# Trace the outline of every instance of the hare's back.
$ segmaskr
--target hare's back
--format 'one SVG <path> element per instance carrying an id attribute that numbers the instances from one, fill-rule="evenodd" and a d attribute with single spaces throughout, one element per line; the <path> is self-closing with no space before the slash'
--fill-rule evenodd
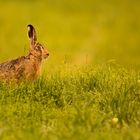
<path id="1" fill-rule="evenodd" d="M 19 58 L 8 61 L 4 62 L 0 64 L 0 71 L 10 71 L 8 70 L 12 71 L 10 70 L 15 70 L 17 66 L 22 65 L 26 58 L 25 56 L 21 56 L 23 57 L 19 57 Z"/>
<path id="2" fill-rule="evenodd" d="M 0 78 L 4 79 L 11 78 L 12 78 L 17 75 L 17 71 L 21 70 L 22 69 L 23 71 L 24 67 L 24 62 L 27 58 L 25 56 L 21 56 L 23 57 L 20 57 L 16 59 L 11 60 L 6 62 L 1 63 L 0 66 Z"/>

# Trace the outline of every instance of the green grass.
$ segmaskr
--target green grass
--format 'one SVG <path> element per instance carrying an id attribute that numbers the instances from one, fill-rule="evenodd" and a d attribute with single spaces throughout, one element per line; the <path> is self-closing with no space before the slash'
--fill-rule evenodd
<path id="1" fill-rule="evenodd" d="M 44 62 L 42 70 L 43 74 L 38 80 L 31 82 L 25 82 L 18 85 L 10 85 L 0 82 L 0 139 L 5 140 L 95 140 L 140 140 L 140 130 L 140 62 L 140 43 L 139 39 L 140 31 L 140 0 L 112 0 L 85 0 L 5 0 L 0 0 L 0 62 L 20 56 L 28 53 L 29 45 L 29 41 L 27 35 L 27 24 L 33 24 L 36 28 L 39 42 L 45 44 L 50 53 L 48 61 Z"/>
<path id="2" fill-rule="evenodd" d="M 60 70 L 51 75 L 47 76 L 44 74 L 39 80 L 32 82 L 22 83 L 18 86 L 12 85 L 7 86 L 1 83 L 0 94 L 0 136 L 2 140 L 12 139 L 16 140 L 21 139 L 34 139 L 38 140 L 45 139 L 55 140 L 70 139 L 79 139 L 83 140 L 88 139 L 104 139 L 108 140 L 121 139 L 140 139 L 139 129 L 140 125 L 140 85 L 139 80 L 140 76 L 138 72 L 133 70 L 129 70 L 115 64 L 108 64 L 100 66 L 86 66 L 82 68 L 72 67 L 68 65 L 64 65 Z M 118 118 L 118 121 L 113 120 Z"/>

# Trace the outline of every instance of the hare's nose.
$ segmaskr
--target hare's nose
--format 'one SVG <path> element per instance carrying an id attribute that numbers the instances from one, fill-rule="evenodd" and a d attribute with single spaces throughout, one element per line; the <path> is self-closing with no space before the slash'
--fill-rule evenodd
<path id="1" fill-rule="evenodd" d="M 47 56 L 49 56 L 49 53 L 47 53 Z"/>

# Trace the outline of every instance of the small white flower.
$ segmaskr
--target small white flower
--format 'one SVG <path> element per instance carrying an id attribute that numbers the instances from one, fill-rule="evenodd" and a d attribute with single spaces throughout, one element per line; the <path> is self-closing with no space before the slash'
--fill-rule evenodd
<path id="1" fill-rule="evenodd" d="M 114 117 L 112 120 L 112 123 L 115 124 L 118 122 L 118 118 Z"/>
<path id="2" fill-rule="evenodd" d="M 140 79 L 136 81 L 138 82 L 139 85 L 140 83 Z"/>

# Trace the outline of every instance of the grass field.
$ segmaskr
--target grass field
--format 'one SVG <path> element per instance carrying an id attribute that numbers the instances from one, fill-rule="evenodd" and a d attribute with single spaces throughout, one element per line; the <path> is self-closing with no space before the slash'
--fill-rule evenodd
<path id="1" fill-rule="evenodd" d="M 69 1 L 63 0 L 39 0 L 23 0 L 0 0 L 0 62 L 23 55 L 28 54 L 29 44 L 27 36 L 27 24 L 31 23 L 35 26 L 38 34 L 38 40 L 46 45 L 50 53 L 49 61 L 44 62 L 42 68 L 42 75 L 38 80 L 31 82 L 25 82 L 18 85 L 10 85 L 0 82 L 0 139 L 3 140 L 88 140 L 140 140 L 140 70 L 140 41 L 139 37 L 140 31 L 140 2 L 137 0 L 132 1 L 121 0 L 108 1 L 98 0 L 73 0 Z"/>
<path id="2" fill-rule="evenodd" d="M 54 140 L 73 139 L 77 140 L 94 139 L 118 140 L 125 139 L 129 140 L 136 139 L 136 140 L 140 139 L 139 129 L 140 121 L 140 81 L 139 79 L 140 75 L 135 71 L 126 69 L 115 64 L 108 64 L 100 66 L 87 66 L 80 69 L 76 67 L 71 69 L 71 66 L 66 65 L 60 68 L 61 70 L 52 75 L 47 76 L 43 76 L 38 80 L 33 83 L 24 83 L 14 87 L 12 86 L 6 86 L 3 84 L 0 85 L 1 89 L 0 100 L 0 139 L 12 139 L 16 140 L 21 139 L 25 140 L 31 139 L 36 140 L 47 139 Z"/>

